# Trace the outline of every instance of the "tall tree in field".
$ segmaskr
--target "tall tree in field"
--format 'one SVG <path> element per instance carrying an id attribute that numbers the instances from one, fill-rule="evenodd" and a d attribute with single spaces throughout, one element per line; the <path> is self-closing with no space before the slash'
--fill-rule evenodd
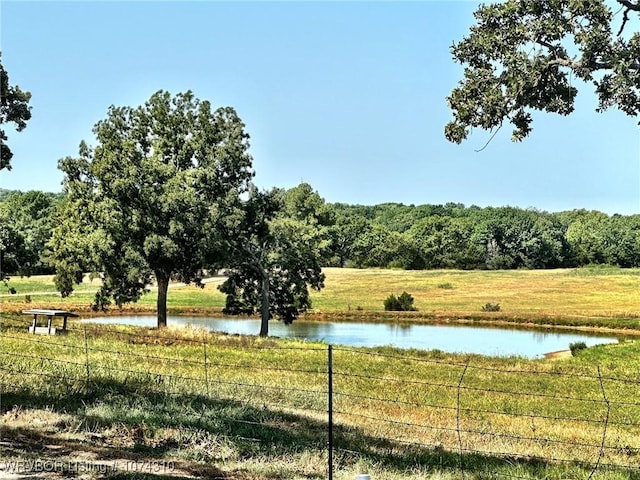
<path id="1" fill-rule="evenodd" d="M 26 123 L 31 117 L 31 108 L 27 105 L 31 97 L 31 93 L 27 91 L 23 91 L 17 86 L 10 85 L 8 74 L 1 62 L 1 52 L 0 55 L 0 170 L 5 169 L 10 170 L 13 154 L 6 143 L 8 137 L 4 128 L 5 124 L 10 123 L 14 123 L 16 131 L 21 131 L 26 127 Z"/>
<path id="2" fill-rule="evenodd" d="M 227 295 L 225 313 L 236 314 L 253 314 L 260 311 L 261 319 L 260 336 L 268 336 L 270 318 L 276 317 L 288 324 L 311 306 L 308 287 L 320 290 L 323 286 L 324 278 L 319 261 L 324 247 L 322 237 L 315 223 L 282 215 L 284 207 L 281 193 L 276 190 L 264 193 L 252 188 L 250 196 L 236 214 L 227 216 L 226 220 L 228 229 L 226 250 L 230 252 L 228 260 L 231 267 L 227 271 L 228 279 L 220 286 L 220 290 Z"/>
<path id="3" fill-rule="evenodd" d="M 466 139 L 473 127 L 496 131 L 507 122 L 513 126 L 512 139 L 519 142 L 531 132 L 532 111 L 536 110 L 567 115 L 573 111 L 577 91 L 573 77 L 593 85 L 599 100 L 599 112 L 613 106 L 635 118 L 640 112 L 640 34 L 631 27 L 640 12 L 640 2 L 636 0 L 616 0 L 608 3 L 603 0 L 508 0 L 490 5 L 481 5 L 475 13 L 477 23 L 472 27 L 468 36 L 451 48 L 454 60 L 465 67 L 463 79 L 447 99 L 455 117 L 445 128 L 445 135 L 448 140 L 459 143 Z"/>
<path id="4" fill-rule="evenodd" d="M 220 220 L 240 201 L 240 195 L 248 190 L 253 174 L 248 139 L 243 123 L 232 108 L 222 108 L 212 111 L 210 102 L 197 100 L 190 91 L 173 96 L 160 90 L 139 108 L 111 106 L 106 118 L 96 124 L 93 130 L 98 142 L 95 149 L 81 143 L 79 157 L 61 159 L 59 166 L 65 175 L 64 186 L 67 197 L 50 245 L 57 272 L 56 283 L 63 295 L 68 295 L 87 269 L 100 273 L 104 282 L 96 297 L 94 307 L 103 307 L 113 299 L 118 305 L 138 299 L 154 280 L 158 286 L 157 319 L 159 327 L 166 326 L 166 308 L 168 284 L 171 279 L 200 284 L 202 268 L 219 260 L 214 257 Z"/>

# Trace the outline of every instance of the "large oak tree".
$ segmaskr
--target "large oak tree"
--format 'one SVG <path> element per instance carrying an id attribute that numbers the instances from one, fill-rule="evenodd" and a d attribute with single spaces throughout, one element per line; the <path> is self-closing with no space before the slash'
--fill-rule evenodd
<path id="1" fill-rule="evenodd" d="M 158 288 L 157 315 L 158 327 L 166 326 L 168 284 L 171 279 L 200 284 L 203 267 L 221 262 L 216 256 L 220 222 L 238 204 L 241 195 L 249 189 L 253 172 L 248 140 L 244 125 L 234 110 L 228 107 L 213 111 L 209 102 L 197 99 L 190 91 L 173 96 L 161 90 L 140 107 L 110 107 L 106 118 L 96 124 L 93 131 L 98 143 L 93 149 L 82 142 L 78 158 L 63 158 L 58 165 L 65 174 L 64 187 L 67 196 L 51 241 L 52 257 L 57 270 L 56 283 L 63 296 L 70 294 L 74 283 L 81 282 L 83 271 L 94 271 L 103 278 L 102 286 L 96 296 L 94 308 L 103 307 L 113 299 L 118 305 L 138 299 L 149 285 L 155 282 Z"/>
<path id="2" fill-rule="evenodd" d="M 503 2 L 480 6 L 474 14 L 477 21 L 471 28 L 468 36 L 451 47 L 454 60 L 464 66 L 464 77 L 447 99 L 455 117 L 445 128 L 445 135 L 451 142 L 461 143 L 474 127 L 495 131 L 506 123 L 513 127 L 512 139 L 519 142 L 531 132 L 532 112 L 537 110 L 565 115 L 572 113 L 577 92 L 575 78 L 592 84 L 599 99 L 599 112 L 613 106 L 635 118 L 640 112 L 640 33 L 636 32 L 640 2 L 636 0 L 617 0 L 611 3 L 600 0 L 508 0 Z"/>

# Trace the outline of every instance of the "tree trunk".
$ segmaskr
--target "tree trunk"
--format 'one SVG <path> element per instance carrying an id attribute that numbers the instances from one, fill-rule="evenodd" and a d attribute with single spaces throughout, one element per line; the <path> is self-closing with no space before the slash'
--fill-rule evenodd
<path id="1" fill-rule="evenodd" d="M 268 337 L 269 317 L 270 317 L 269 310 L 269 277 L 267 273 L 263 271 L 262 282 L 262 294 L 261 317 L 261 326 L 259 335 L 262 337 Z"/>
<path id="2" fill-rule="evenodd" d="M 157 328 L 163 328 L 167 326 L 167 295 L 169 279 L 169 276 L 163 273 L 156 272 L 155 274 L 158 286 L 157 309 Z"/>

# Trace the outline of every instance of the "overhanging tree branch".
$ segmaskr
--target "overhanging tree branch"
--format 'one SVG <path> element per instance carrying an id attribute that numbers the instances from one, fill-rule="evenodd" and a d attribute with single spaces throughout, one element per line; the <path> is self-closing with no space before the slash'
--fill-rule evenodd
<path id="1" fill-rule="evenodd" d="M 616 0 L 620 5 L 624 6 L 628 10 L 637 11 L 635 12 L 640 12 L 640 4 L 635 3 L 629 0 Z"/>
<path id="2" fill-rule="evenodd" d="M 500 130 L 502 127 L 502 121 L 496 130 L 495 130 L 491 136 L 484 145 L 484 146 L 479 149 L 475 150 L 476 154 L 477 153 L 481 152 L 487 148 L 487 147 L 491 142 Z"/>
<path id="3" fill-rule="evenodd" d="M 622 33 L 627 22 L 628 22 L 629 18 L 628 19 L 628 14 L 630 10 L 628 8 L 624 10 L 623 16 L 623 20 L 621 25 L 617 33 L 618 38 Z"/>
<path id="4" fill-rule="evenodd" d="M 475 14 L 478 23 L 472 27 L 468 36 L 451 47 L 454 60 L 464 66 L 464 77 L 447 98 L 454 117 L 444 128 L 447 140 L 458 143 L 466 139 L 473 128 L 478 127 L 491 131 L 506 119 L 515 127 L 512 138 L 515 142 L 521 140 L 531 132 L 531 111 L 536 110 L 567 115 L 573 112 L 577 88 L 567 80 L 567 75 L 573 75 L 594 85 L 599 101 L 598 111 L 614 106 L 631 116 L 636 116 L 639 110 L 640 87 L 637 78 L 640 67 L 637 35 L 625 40 L 614 36 L 611 23 L 615 17 L 611 12 L 611 5 L 602 0 L 592 0 L 586 2 L 523 2 L 516 0 L 507 0 L 480 6 Z M 617 0 L 624 13 L 618 36 L 629 26 L 630 12 L 640 12 L 640 0 Z"/>

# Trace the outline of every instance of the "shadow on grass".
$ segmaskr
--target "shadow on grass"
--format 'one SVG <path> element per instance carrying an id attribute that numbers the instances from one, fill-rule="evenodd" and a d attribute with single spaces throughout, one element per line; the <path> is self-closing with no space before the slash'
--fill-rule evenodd
<path id="1" fill-rule="evenodd" d="M 2 393 L 1 414 L 16 409 L 44 409 L 64 415 L 66 419 L 44 431 L 36 425 L 16 426 L 6 425 L 0 429 L 0 454 L 6 458 L 28 458 L 71 457 L 79 452 L 106 465 L 107 470 L 101 478 L 129 480 L 200 478 L 236 479 L 326 478 L 326 471 L 310 473 L 304 465 L 297 465 L 295 458 L 301 454 L 311 454 L 326 459 L 328 434 L 326 420 L 288 412 L 283 408 L 210 397 L 188 393 L 168 394 L 152 389 L 147 385 L 105 379 L 101 381 L 94 380 L 82 391 L 54 396 L 41 394 L 18 388 L 11 392 Z M 346 467 L 363 461 L 380 469 L 401 475 L 417 467 L 425 471 L 449 472 L 457 477 L 463 470 L 465 478 L 476 479 L 512 476 L 517 471 L 517 478 L 570 478 L 587 478 L 591 472 L 588 465 L 562 465 L 540 458 L 510 458 L 479 454 L 463 454 L 437 446 L 408 445 L 392 440 L 370 436 L 359 428 L 336 425 L 333 430 L 337 449 L 336 464 Z M 224 463 L 229 459 L 215 450 L 227 448 L 234 462 L 284 459 L 283 468 L 277 473 L 252 473 L 250 468 L 224 472 L 211 465 Z M 172 472 L 122 471 L 112 466 L 124 462 L 165 465 L 171 461 Z M 640 480 L 640 472 L 634 468 L 623 468 L 608 478 Z M 57 435 L 69 430 L 72 422 L 83 435 Z M 192 446 L 210 441 L 209 447 L 196 449 Z M 162 435 L 167 430 L 174 432 L 173 436 Z"/>

